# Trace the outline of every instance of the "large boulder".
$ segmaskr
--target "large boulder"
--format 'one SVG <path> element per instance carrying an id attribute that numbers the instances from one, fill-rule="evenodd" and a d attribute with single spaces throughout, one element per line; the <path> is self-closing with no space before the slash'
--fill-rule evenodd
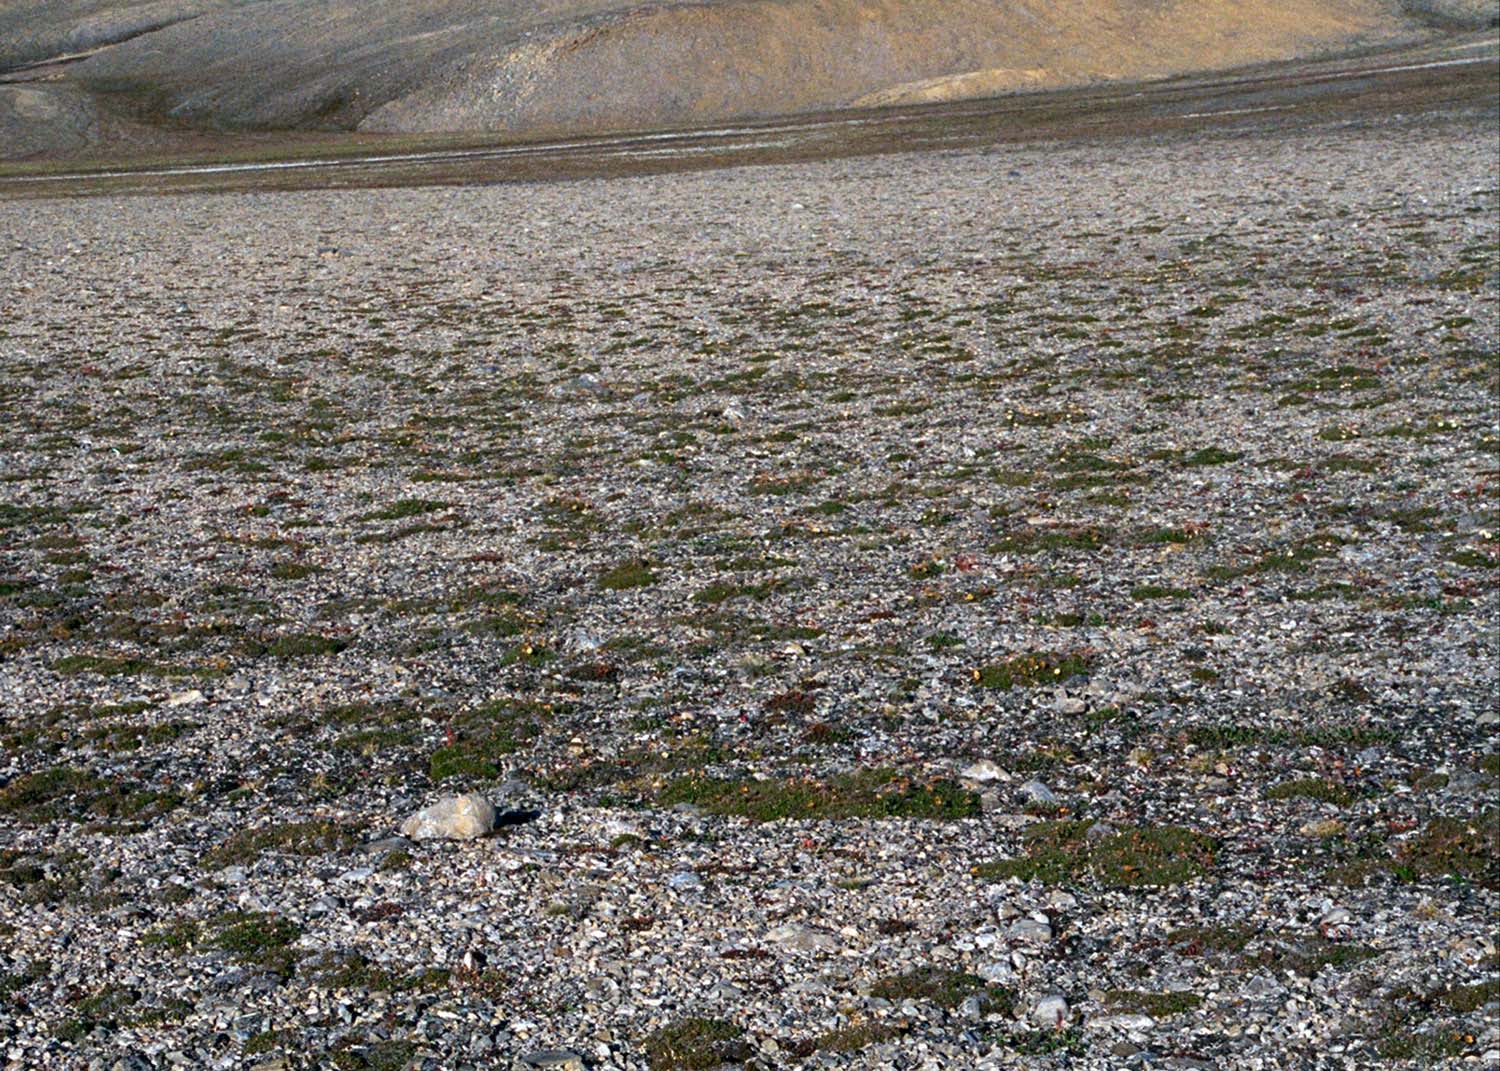
<path id="1" fill-rule="evenodd" d="M 409 817 L 403 824 L 400 831 L 403 836 L 416 840 L 443 839 L 473 839 L 487 835 L 495 828 L 497 813 L 492 804 L 482 795 L 471 793 L 443 799 Z"/>

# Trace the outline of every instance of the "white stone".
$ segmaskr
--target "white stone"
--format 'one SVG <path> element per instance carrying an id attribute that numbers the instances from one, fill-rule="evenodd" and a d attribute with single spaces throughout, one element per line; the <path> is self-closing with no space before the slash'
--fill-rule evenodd
<path id="1" fill-rule="evenodd" d="M 1324 927 L 1333 926 L 1342 926 L 1350 924 L 1353 920 L 1352 913 L 1346 908 L 1339 906 L 1334 906 L 1322 915 L 1319 921 L 1319 925 Z"/>
<path id="2" fill-rule="evenodd" d="M 1060 1028 L 1069 1020 L 1070 1008 L 1064 996 L 1058 993 L 1049 993 L 1041 996 L 1034 1001 L 1030 1010 L 1029 1018 L 1034 1025 L 1045 1028 Z"/>
<path id="3" fill-rule="evenodd" d="M 1021 918 L 1012 923 L 1008 929 L 1007 934 L 1010 940 L 1025 944 L 1044 945 L 1050 942 L 1053 938 L 1053 932 L 1050 924 L 1029 918 Z"/>
<path id="4" fill-rule="evenodd" d="M 977 761 L 961 771 L 960 777 L 964 780 L 981 784 L 1007 780 L 1009 775 L 993 761 L 986 759 Z"/>
<path id="5" fill-rule="evenodd" d="M 1017 978 L 1016 972 L 1013 966 L 1007 960 L 989 960 L 980 963 L 975 970 L 978 976 L 991 984 L 1006 985 L 1013 985 Z"/>
<path id="6" fill-rule="evenodd" d="M 441 800 L 411 816 L 401 827 L 401 834 L 415 840 L 440 839 L 474 839 L 490 833 L 495 827 L 496 811 L 489 801 L 479 794 L 466 794 Z"/>
<path id="7" fill-rule="evenodd" d="M 826 931 L 794 923 L 787 923 L 772 929 L 765 934 L 765 941 L 791 951 L 832 951 L 838 947 L 838 942 L 834 935 Z"/>
<path id="8" fill-rule="evenodd" d="M 1090 1029 L 1106 1031 L 1118 1031 L 1134 1033 L 1142 1033 L 1150 1031 L 1156 1024 L 1155 1019 L 1143 1014 L 1121 1014 L 1097 1017 L 1089 1020 L 1088 1025 Z"/>
<path id="9" fill-rule="evenodd" d="M 1023 784 L 1019 790 L 1020 795 L 1030 803 L 1042 806 L 1050 806 L 1058 804 L 1058 798 L 1044 783 L 1036 779 L 1032 779 Z"/>

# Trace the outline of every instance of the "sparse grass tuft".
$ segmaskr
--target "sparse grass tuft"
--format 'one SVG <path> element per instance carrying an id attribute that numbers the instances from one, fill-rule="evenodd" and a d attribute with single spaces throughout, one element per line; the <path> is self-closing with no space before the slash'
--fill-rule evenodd
<path id="1" fill-rule="evenodd" d="M 642 1047 L 653 1071 L 710 1071 L 727 1063 L 741 1062 L 751 1054 L 751 1047 L 741 1039 L 744 1029 L 722 1020 L 693 1017 L 676 1021 L 653 1032 L 644 1039 Z"/>

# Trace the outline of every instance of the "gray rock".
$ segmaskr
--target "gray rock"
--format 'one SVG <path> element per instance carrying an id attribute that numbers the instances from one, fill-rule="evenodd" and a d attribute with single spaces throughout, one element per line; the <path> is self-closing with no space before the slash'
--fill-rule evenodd
<path id="1" fill-rule="evenodd" d="M 397 850 L 408 850 L 416 846 L 414 841 L 403 836 L 394 836 L 376 839 L 360 846 L 357 851 L 363 854 L 374 855 L 382 855 Z"/>
<path id="2" fill-rule="evenodd" d="M 487 835 L 495 828 L 496 810 L 482 795 L 472 793 L 443 799 L 411 816 L 401 827 L 401 835 L 416 840 L 441 839 L 473 839 Z"/>
<path id="3" fill-rule="evenodd" d="M 1057 796 L 1041 781 L 1033 779 L 1022 784 L 1018 791 L 1020 796 L 1029 803 L 1040 806 L 1056 806 L 1059 801 Z"/>
<path id="4" fill-rule="evenodd" d="M 1045 1028 L 1060 1028 L 1067 1023 L 1070 1016 L 1070 1009 L 1067 1001 L 1062 994 L 1053 992 L 1041 995 L 1032 1002 L 1028 1017 L 1034 1025 Z"/>
<path id="5" fill-rule="evenodd" d="M 1007 780 L 1008 776 L 1006 772 L 992 760 L 978 760 L 961 771 L 960 776 L 963 780 L 983 784 Z"/>
<path id="6" fill-rule="evenodd" d="M 1053 938 L 1053 930 L 1049 924 L 1032 918 L 1021 918 L 1013 922 L 1007 930 L 1007 936 L 1010 940 L 1025 944 L 1044 945 L 1051 942 Z"/>
<path id="7" fill-rule="evenodd" d="M 1090 1029 L 1105 1031 L 1121 1031 L 1137 1033 L 1150 1031 L 1157 1023 L 1152 1017 L 1142 1014 L 1129 1013 L 1125 1014 L 1097 1017 L 1090 1019 L 1088 1025 Z"/>
<path id="8" fill-rule="evenodd" d="M 1335 906 L 1325 911 L 1319 920 L 1320 927 L 1345 926 L 1353 922 L 1353 915 L 1348 909 L 1340 906 Z"/>
<path id="9" fill-rule="evenodd" d="M 997 959 L 981 962 L 975 969 L 975 973 L 988 983 L 999 985 L 1013 985 L 1017 979 L 1016 971 L 1009 960 Z"/>
<path id="10" fill-rule="evenodd" d="M 788 923 L 774 928 L 766 933 L 765 940 L 785 950 L 809 952 L 818 951 L 831 951 L 840 946 L 837 938 L 827 931 L 795 923 Z"/>
<path id="11" fill-rule="evenodd" d="M 520 1056 L 513 1066 L 519 1071 L 530 1071 L 530 1069 L 552 1069 L 552 1071 L 585 1071 L 587 1065 L 583 1056 L 570 1050 L 555 1049 L 553 1050 L 539 1050 Z"/>

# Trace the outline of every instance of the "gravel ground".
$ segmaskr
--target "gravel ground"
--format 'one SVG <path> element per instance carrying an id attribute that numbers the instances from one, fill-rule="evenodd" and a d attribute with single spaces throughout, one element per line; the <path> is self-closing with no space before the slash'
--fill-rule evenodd
<path id="1" fill-rule="evenodd" d="M 1432 116 L 1319 129 L 931 154 L 609 181 L 443 189 L 0 203 L 0 696 L 0 1053 L 5 1068 L 1040 1068 L 1350 1068 L 1500 1064 L 1497 821 L 1497 185 L 1491 117 Z M 395 832 L 416 809 L 460 792 L 483 792 L 500 810 L 499 828 L 477 841 L 407 841 Z"/>

